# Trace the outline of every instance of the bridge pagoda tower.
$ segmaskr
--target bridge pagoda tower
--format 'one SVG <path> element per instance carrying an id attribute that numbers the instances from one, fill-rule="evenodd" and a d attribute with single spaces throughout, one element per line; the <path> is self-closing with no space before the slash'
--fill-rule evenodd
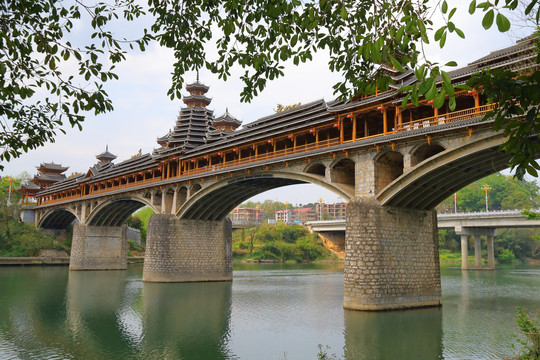
<path id="1" fill-rule="evenodd" d="M 179 219 L 175 214 L 163 214 L 153 214 L 149 221 L 148 227 L 145 258 L 143 272 L 143 282 L 183 282 L 206 281 L 232 281 L 232 225 L 230 220 L 216 221 L 194 220 Z M 197 77 L 196 82 L 187 85 L 186 89 L 190 94 L 182 99 L 187 107 L 182 108 L 176 122 L 174 129 L 164 136 L 157 139 L 162 148 L 153 151 L 156 159 L 165 159 L 177 156 L 206 143 L 221 138 L 222 131 L 213 127 L 214 118 L 213 111 L 206 108 L 212 100 L 205 95 L 210 88 L 201 83 Z M 177 190 L 174 190 L 174 198 L 177 198 Z"/>

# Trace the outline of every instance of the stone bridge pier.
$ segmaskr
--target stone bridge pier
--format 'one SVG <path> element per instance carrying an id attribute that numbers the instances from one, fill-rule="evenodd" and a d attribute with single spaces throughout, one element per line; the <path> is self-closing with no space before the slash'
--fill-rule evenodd
<path id="1" fill-rule="evenodd" d="M 418 307 L 437 306 L 441 304 L 441 292 L 438 250 L 436 212 L 427 210 L 416 210 L 394 207 L 381 206 L 374 198 L 364 197 L 356 197 L 350 201 L 347 208 L 346 231 L 346 248 L 344 288 L 344 307 L 348 309 L 361 310 L 385 310 Z"/>
<path id="2" fill-rule="evenodd" d="M 127 250 L 128 250 L 126 233 L 127 229 L 127 225 L 117 226 L 94 226 L 78 223 L 73 224 L 73 235 L 69 269 L 72 270 L 123 270 L 127 269 Z"/>
<path id="3" fill-rule="evenodd" d="M 147 234 L 146 250 L 143 271 L 143 282 L 186 282 L 209 281 L 232 281 L 232 225 L 229 219 L 219 221 L 180 219 L 174 215 L 156 214 L 149 219 Z"/>

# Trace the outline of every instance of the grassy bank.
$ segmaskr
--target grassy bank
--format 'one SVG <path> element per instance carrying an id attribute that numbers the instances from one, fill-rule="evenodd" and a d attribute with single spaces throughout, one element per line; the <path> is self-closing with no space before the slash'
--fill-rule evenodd
<path id="1" fill-rule="evenodd" d="M 32 225 L 24 223 L 14 216 L 12 209 L 3 205 L 0 209 L 0 257 L 29 257 L 38 256 L 41 250 L 47 249 L 69 251 L 69 244 L 65 243 L 43 233 L 43 232 Z"/>
<path id="2" fill-rule="evenodd" d="M 311 234 L 303 227 L 299 225 L 282 225 L 284 224 L 270 225 L 267 224 L 252 228 L 236 230 L 233 234 L 233 243 L 232 247 L 234 260 L 263 260 L 284 261 L 305 262 L 334 260 L 338 258 L 328 250 L 316 234 Z"/>

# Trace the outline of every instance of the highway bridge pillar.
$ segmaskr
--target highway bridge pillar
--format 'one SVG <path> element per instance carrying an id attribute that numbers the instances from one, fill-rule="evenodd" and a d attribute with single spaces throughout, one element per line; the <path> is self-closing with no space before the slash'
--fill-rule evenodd
<path id="1" fill-rule="evenodd" d="M 474 243 L 475 263 L 475 267 L 481 267 L 482 265 L 482 261 L 481 242 L 481 238 L 478 236 L 477 235 L 474 239 Z"/>
<path id="2" fill-rule="evenodd" d="M 218 221 L 192 220 L 179 219 L 173 215 L 161 214 L 155 214 L 149 219 L 147 234 L 146 250 L 143 271 L 143 282 L 189 282 L 212 281 L 232 281 L 232 225 L 230 220 Z"/>
<path id="3" fill-rule="evenodd" d="M 416 210 L 393 207 L 383 207 L 372 197 L 356 197 L 350 201 L 347 207 L 345 253 L 344 308 L 358 310 L 384 310 L 432 306 L 441 305 L 441 292 L 436 215 L 434 211 Z"/>
<path id="4" fill-rule="evenodd" d="M 494 247 L 494 235 L 488 235 L 487 238 L 487 248 L 488 264 L 488 268 L 494 269 L 495 267 Z"/>
<path id="5" fill-rule="evenodd" d="M 468 241 L 469 237 L 470 236 L 461 234 L 460 236 L 461 238 L 461 248 L 462 260 L 462 264 L 461 266 L 462 270 L 466 270 L 469 268 L 468 261 Z"/>
<path id="6" fill-rule="evenodd" d="M 127 224 L 119 227 L 93 226 L 78 223 L 74 223 L 73 234 L 69 270 L 122 270 L 127 268 L 127 238 L 126 234 L 127 228 Z"/>
<path id="7" fill-rule="evenodd" d="M 495 270 L 495 262 L 493 241 L 496 234 L 496 228 L 470 228 L 458 226 L 455 229 L 457 235 L 461 235 L 462 270 Z M 468 244 L 470 236 L 474 236 L 475 265 L 471 268 L 468 263 Z M 487 240 L 487 266 L 482 266 L 481 240 L 481 236 L 486 236 Z"/>

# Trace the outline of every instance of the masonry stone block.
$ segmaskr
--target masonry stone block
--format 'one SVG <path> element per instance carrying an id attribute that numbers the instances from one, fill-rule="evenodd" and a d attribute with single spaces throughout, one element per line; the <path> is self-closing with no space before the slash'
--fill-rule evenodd
<path id="1" fill-rule="evenodd" d="M 437 231 L 437 220 L 435 211 L 416 210 L 392 207 L 383 207 L 372 197 L 356 197 L 349 202 L 347 210 L 345 246 L 346 246 L 344 293 L 344 307 L 348 309 L 361 310 L 384 310 L 433 306 L 439 306 L 441 302 L 441 291 Z"/>
<path id="2" fill-rule="evenodd" d="M 125 225 L 118 227 L 107 227 L 93 226 L 77 223 L 73 226 L 73 235 L 69 270 L 122 270 L 127 268 L 127 235 L 126 237 L 127 226 Z"/>
<path id="3" fill-rule="evenodd" d="M 189 220 L 179 219 L 173 215 L 155 214 L 149 219 L 147 234 L 146 251 L 143 272 L 143 282 L 190 282 L 213 281 L 232 281 L 232 225 L 230 220 L 218 221 Z"/>

